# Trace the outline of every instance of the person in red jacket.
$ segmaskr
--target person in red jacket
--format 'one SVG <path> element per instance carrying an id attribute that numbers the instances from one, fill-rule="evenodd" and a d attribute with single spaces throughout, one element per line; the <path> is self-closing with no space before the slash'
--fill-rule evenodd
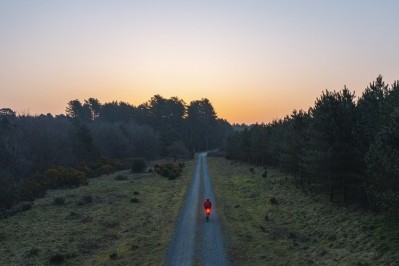
<path id="1" fill-rule="evenodd" d="M 209 198 L 205 200 L 204 205 L 204 206 L 206 217 L 207 222 L 209 219 L 209 217 L 211 213 L 212 204 Z"/>

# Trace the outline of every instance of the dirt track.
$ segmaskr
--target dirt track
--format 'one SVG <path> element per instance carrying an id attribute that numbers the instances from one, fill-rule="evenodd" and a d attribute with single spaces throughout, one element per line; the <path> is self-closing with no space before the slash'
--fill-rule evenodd
<path id="1" fill-rule="evenodd" d="M 166 265 L 191 265 L 195 263 L 202 265 L 228 265 L 228 261 L 226 255 L 217 211 L 217 207 L 215 203 L 215 199 L 206 162 L 206 153 L 202 153 L 198 155 L 196 168 L 193 179 L 187 194 L 184 206 L 179 216 L 178 226 L 170 244 L 167 257 Z M 202 203 L 205 198 L 210 198 L 213 203 L 213 210 L 209 222 L 206 222 L 203 212 Z"/>

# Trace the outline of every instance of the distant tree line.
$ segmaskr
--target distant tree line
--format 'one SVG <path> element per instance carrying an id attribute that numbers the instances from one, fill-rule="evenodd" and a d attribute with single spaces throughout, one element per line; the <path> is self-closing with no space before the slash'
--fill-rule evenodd
<path id="1" fill-rule="evenodd" d="M 378 76 L 375 82 L 370 83 L 358 99 L 346 87 L 340 91 L 324 91 L 320 97 L 316 99 L 314 106 L 307 111 L 293 111 L 291 115 L 267 124 L 257 124 L 241 131 L 237 131 L 228 138 L 226 149 L 228 158 L 245 161 L 250 163 L 278 168 L 295 176 L 297 185 L 305 190 L 318 188 L 328 193 L 331 201 L 355 202 L 362 203 L 376 211 L 393 211 L 398 210 L 399 202 L 399 83 L 395 82 L 390 86 L 384 83 L 382 76 Z"/>
<path id="2" fill-rule="evenodd" d="M 104 172 L 110 167 L 116 165 L 111 161 L 115 159 L 136 158 L 153 159 L 163 157 L 178 158 L 191 158 L 196 151 L 219 148 L 223 145 L 228 134 L 232 133 L 232 126 L 225 120 L 218 118 L 212 105 L 208 99 L 196 100 L 187 105 L 184 101 L 176 97 L 168 99 L 156 94 L 149 101 L 138 106 L 134 106 L 128 103 L 115 101 L 101 104 L 96 98 L 90 98 L 83 101 L 75 100 L 68 102 L 65 115 L 54 116 L 50 114 L 37 116 L 19 115 L 14 111 L 8 108 L 0 108 L 0 192 L 7 200 L 0 197 L 0 209 L 9 207 L 21 199 L 22 195 L 41 194 L 46 186 L 53 188 L 59 185 L 84 183 L 86 175 L 90 176 L 89 172 Z M 11 195 L 16 195 L 19 190 L 21 196 L 13 199 L 3 195 L 9 195 L 11 190 Z M 23 191 L 29 185 L 38 193 Z M 65 180 L 65 176 L 75 176 L 74 180 Z M 104 170 L 97 170 L 105 165 Z M 79 171 L 75 173 L 72 168 Z M 51 179 L 43 182 L 46 178 Z"/>

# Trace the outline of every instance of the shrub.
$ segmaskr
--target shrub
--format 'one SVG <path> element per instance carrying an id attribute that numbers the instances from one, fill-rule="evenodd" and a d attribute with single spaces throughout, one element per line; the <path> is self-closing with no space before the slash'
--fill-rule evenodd
<path id="1" fill-rule="evenodd" d="M 85 195 L 81 197 L 78 202 L 78 205 L 81 205 L 79 206 L 92 203 L 93 200 L 91 195 Z"/>
<path id="2" fill-rule="evenodd" d="M 113 165 L 106 164 L 104 165 L 102 165 L 98 170 L 98 175 L 107 175 L 111 174 L 114 170 L 115 169 L 111 166 Z"/>
<path id="3" fill-rule="evenodd" d="M 44 175 L 48 185 L 48 188 L 56 189 L 57 188 L 70 187 L 74 187 L 82 185 L 86 180 L 86 175 L 85 173 L 73 168 L 67 168 L 59 166 L 57 167 L 52 167 L 43 172 L 43 176 Z"/>
<path id="4" fill-rule="evenodd" d="M 27 202 L 22 202 L 16 205 L 15 208 L 18 212 L 26 211 L 31 209 L 32 208 L 34 203 L 31 201 L 25 201 Z"/>
<path id="5" fill-rule="evenodd" d="M 38 255 L 40 250 L 37 248 L 32 248 L 31 250 L 30 248 L 28 255 L 31 256 L 37 256 Z"/>
<path id="6" fill-rule="evenodd" d="M 115 180 L 120 181 L 126 180 L 129 178 L 127 176 L 123 175 L 117 175 L 116 177 L 115 175 Z"/>
<path id="7" fill-rule="evenodd" d="M 30 201 L 24 201 L 26 202 L 21 202 L 17 204 L 11 208 L 7 210 L 2 213 L 1 212 L 0 218 L 6 218 L 6 217 L 14 215 L 20 212 L 26 211 L 31 209 L 32 208 L 34 203 Z"/>
<path id="8" fill-rule="evenodd" d="M 26 178 L 24 187 L 24 191 L 23 193 L 26 197 L 31 199 L 44 197 L 46 193 L 49 188 L 48 182 L 45 176 L 41 174 L 35 174 L 37 175 L 33 175 Z"/>
<path id="9" fill-rule="evenodd" d="M 86 174 L 87 177 L 92 177 L 94 173 L 86 164 L 87 163 L 83 162 L 82 163 L 81 162 L 77 168 L 77 170 L 78 170 Z"/>
<path id="10" fill-rule="evenodd" d="M 161 175 L 165 177 L 170 177 L 170 168 L 165 167 L 165 169 L 164 167 L 161 171 Z"/>
<path id="11" fill-rule="evenodd" d="M 276 198 L 275 197 L 271 197 L 270 199 L 270 203 L 273 205 L 279 204 L 278 203 L 278 202 Z"/>
<path id="12" fill-rule="evenodd" d="M 65 256 L 61 254 L 57 254 L 59 253 L 52 255 L 49 260 L 50 264 L 60 264 L 64 262 L 65 260 Z"/>
<path id="13" fill-rule="evenodd" d="M 144 171 L 146 167 L 146 161 L 142 158 L 135 158 L 137 159 L 133 159 L 131 166 L 131 172 L 134 173 L 140 173 Z"/>
<path id="14" fill-rule="evenodd" d="M 155 171 L 159 174 L 163 176 L 168 178 L 169 180 L 173 180 L 180 176 L 183 168 L 184 168 L 185 164 L 183 163 L 165 163 L 167 164 L 155 165 L 154 167 Z"/>
<path id="15" fill-rule="evenodd" d="M 122 170 L 128 168 L 128 166 L 126 166 L 126 164 L 119 160 L 115 159 L 108 159 L 103 157 L 98 159 L 94 162 L 90 163 L 88 167 L 90 169 L 90 173 L 95 173 L 89 176 L 93 177 L 106 174 L 110 174 L 115 171 Z"/>
<path id="16" fill-rule="evenodd" d="M 129 201 L 132 203 L 137 203 L 140 201 L 136 198 L 133 198 Z"/>
<path id="17" fill-rule="evenodd" d="M 60 206 L 65 204 L 65 197 L 60 196 L 55 198 L 54 197 L 53 204 L 56 205 Z"/>
<path id="18" fill-rule="evenodd" d="M 88 203 L 92 203 L 92 196 L 90 195 L 86 195 L 82 197 L 83 201 L 88 204 Z"/>
<path id="19" fill-rule="evenodd" d="M 16 204 L 20 201 L 22 197 L 20 196 L 26 195 L 23 190 L 23 183 L 21 182 L 16 178 L 8 178 L 10 179 L 0 180 L 0 210 L 5 210 L 10 208 Z"/>

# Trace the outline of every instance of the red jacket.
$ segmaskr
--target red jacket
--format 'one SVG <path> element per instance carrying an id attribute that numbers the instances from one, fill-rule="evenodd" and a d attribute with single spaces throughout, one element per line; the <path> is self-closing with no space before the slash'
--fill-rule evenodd
<path id="1" fill-rule="evenodd" d="M 207 209 L 207 208 L 211 208 L 212 204 L 211 205 L 211 201 L 207 201 L 207 199 L 204 203 L 204 208 Z"/>

